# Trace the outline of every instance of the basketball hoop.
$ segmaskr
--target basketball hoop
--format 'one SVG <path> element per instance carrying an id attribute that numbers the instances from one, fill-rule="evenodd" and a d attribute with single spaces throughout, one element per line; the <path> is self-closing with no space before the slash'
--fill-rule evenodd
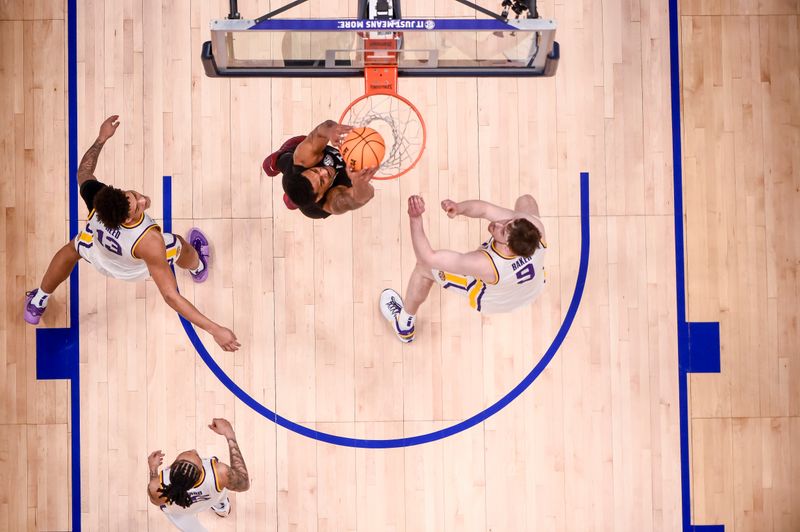
<path id="1" fill-rule="evenodd" d="M 383 138 L 386 145 L 386 155 L 373 179 L 386 180 L 397 178 L 411 170 L 420 160 L 425 147 L 426 137 L 426 127 L 420 112 L 410 101 L 397 93 L 397 37 L 387 38 L 364 38 L 365 93 L 349 104 L 340 117 L 339 123 L 359 127 L 369 127 L 377 131 Z"/>

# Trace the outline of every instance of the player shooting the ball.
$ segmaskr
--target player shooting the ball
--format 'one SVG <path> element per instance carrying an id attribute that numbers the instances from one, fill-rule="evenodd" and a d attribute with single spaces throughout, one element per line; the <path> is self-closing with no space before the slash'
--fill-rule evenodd
<path id="1" fill-rule="evenodd" d="M 370 182 L 378 168 L 377 166 L 356 170 L 346 164 L 339 148 L 353 127 L 339 124 L 331 119 L 316 126 L 307 136 L 299 136 L 289 139 L 275 152 L 265 159 L 262 166 L 267 175 L 274 176 L 283 173 L 282 184 L 285 193 L 284 201 L 289 209 L 298 209 L 307 217 L 314 219 L 323 219 L 333 214 L 340 214 L 360 208 L 374 198 L 374 189 Z"/>

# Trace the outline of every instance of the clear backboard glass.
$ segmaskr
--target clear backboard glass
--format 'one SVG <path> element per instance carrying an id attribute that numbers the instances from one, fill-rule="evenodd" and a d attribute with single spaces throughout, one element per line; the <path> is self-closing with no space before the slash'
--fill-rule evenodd
<path id="1" fill-rule="evenodd" d="M 236 75 L 236 71 L 253 73 L 275 71 L 275 75 L 304 75 L 316 70 L 316 75 L 337 75 L 336 70 L 352 73 L 365 66 L 365 39 L 378 39 L 390 42 L 387 46 L 401 76 L 424 70 L 436 75 L 434 69 L 446 76 L 447 71 L 480 74 L 484 71 L 506 71 L 511 75 L 526 75 L 525 70 L 544 76 L 548 60 L 558 59 L 554 54 L 555 23 L 551 20 L 525 19 L 504 22 L 492 19 L 441 19 L 369 20 L 347 19 L 271 19 L 261 22 L 250 20 L 217 20 L 211 22 L 212 38 L 210 51 L 219 75 Z"/>

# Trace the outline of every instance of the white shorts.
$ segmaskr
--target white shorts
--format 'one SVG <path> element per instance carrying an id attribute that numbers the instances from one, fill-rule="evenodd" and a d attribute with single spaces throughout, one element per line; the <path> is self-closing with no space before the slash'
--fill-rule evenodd
<path id="1" fill-rule="evenodd" d="M 97 271 L 106 276 L 120 280 L 129 281 L 137 281 L 147 279 L 150 275 L 146 263 L 140 259 L 128 259 L 122 264 L 106 259 L 105 253 L 96 246 L 79 245 L 81 240 L 76 237 L 73 242 L 74 247 L 81 257 L 91 264 Z M 181 241 L 172 233 L 162 233 L 166 248 L 166 260 L 171 267 L 180 255 L 182 247 Z"/>
<path id="2" fill-rule="evenodd" d="M 434 279 L 443 289 L 468 297 L 468 302 L 473 309 L 478 309 L 475 303 L 476 294 L 472 293 L 477 286 L 477 282 L 475 278 L 471 276 L 456 274 L 436 269 L 430 269 Z"/>
<path id="3" fill-rule="evenodd" d="M 525 291 L 519 290 L 514 286 L 513 290 L 509 291 L 507 283 L 502 284 L 507 288 L 497 291 L 498 285 L 489 285 L 483 281 L 472 276 L 456 274 L 436 269 L 431 270 L 434 279 L 442 288 L 466 297 L 468 305 L 473 309 L 485 314 L 492 314 L 510 312 L 522 306 L 529 304 L 540 294 L 544 287 L 544 275 L 541 282 L 531 283 Z"/>

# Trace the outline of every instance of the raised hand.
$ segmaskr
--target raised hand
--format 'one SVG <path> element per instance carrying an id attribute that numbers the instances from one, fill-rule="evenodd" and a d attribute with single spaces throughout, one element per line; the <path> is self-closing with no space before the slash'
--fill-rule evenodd
<path id="1" fill-rule="evenodd" d="M 232 330 L 220 326 L 212 332 L 214 339 L 223 350 L 229 352 L 236 351 L 241 345 L 237 340 L 237 338 Z"/>
<path id="2" fill-rule="evenodd" d="M 234 430 L 230 422 L 223 418 L 214 418 L 208 426 L 214 432 L 227 438 L 235 438 Z"/>
<path id="3" fill-rule="evenodd" d="M 346 138 L 348 134 L 353 128 L 352 126 L 340 124 L 338 124 L 330 129 L 329 140 L 332 145 L 338 149 Z"/>
<path id="4" fill-rule="evenodd" d="M 111 115 L 101 124 L 98 139 L 102 143 L 103 143 L 113 136 L 120 123 L 118 120 L 119 116 L 117 115 Z"/>
<path id="5" fill-rule="evenodd" d="M 347 167 L 346 171 L 352 182 L 354 187 L 368 183 L 373 177 L 379 168 L 376 166 L 374 167 L 370 167 L 359 170 L 355 170 L 350 167 Z"/>
<path id="6" fill-rule="evenodd" d="M 453 201 L 449 199 L 446 199 L 441 202 L 441 207 L 446 213 L 449 218 L 455 218 L 459 214 L 458 207 L 458 203 Z"/>
<path id="7" fill-rule="evenodd" d="M 411 218 L 417 218 L 421 216 L 425 211 L 425 205 L 424 201 L 422 197 L 418 195 L 413 195 L 408 198 L 408 213 Z"/>
<path id="8" fill-rule="evenodd" d="M 154 451 L 148 455 L 148 466 L 151 472 L 156 470 L 160 467 L 163 462 L 164 454 L 161 450 L 156 450 L 158 451 Z"/>

